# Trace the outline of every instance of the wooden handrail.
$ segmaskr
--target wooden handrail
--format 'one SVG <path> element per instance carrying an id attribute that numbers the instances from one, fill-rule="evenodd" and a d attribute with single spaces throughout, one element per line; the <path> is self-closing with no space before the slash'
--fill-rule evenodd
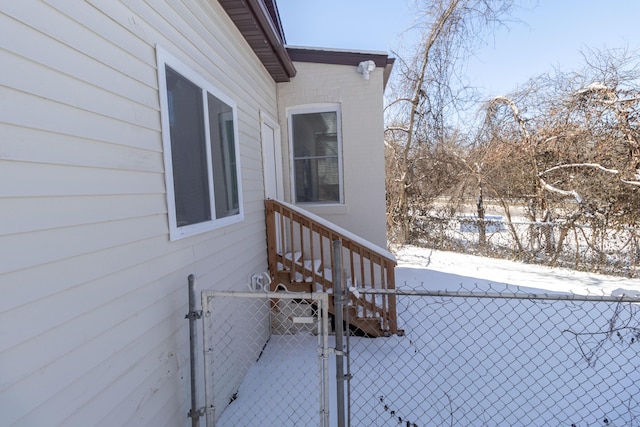
<path id="1" fill-rule="evenodd" d="M 334 240 L 340 240 L 342 245 L 343 282 L 355 289 L 374 289 L 391 290 L 395 289 L 395 269 L 396 261 L 392 254 L 325 220 L 296 206 L 273 200 L 265 200 L 267 227 L 268 261 L 272 282 L 272 290 L 276 290 L 282 271 L 291 277 L 286 285 L 307 288 L 312 292 L 333 292 L 333 263 L 331 245 Z M 350 296 L 350 320 L 353 325 L 362 329 L 378 320 L 380 324 L 379 335 L 398 333 L 395 294 L 389 293 L 380 295 L 364 294 L 357 296 L 351 291 Z M 330 298 L 330 310 L 333 310 L 333 298 Z M 376 334 L 375 330 L 364 330 L 370 334 Z"/>

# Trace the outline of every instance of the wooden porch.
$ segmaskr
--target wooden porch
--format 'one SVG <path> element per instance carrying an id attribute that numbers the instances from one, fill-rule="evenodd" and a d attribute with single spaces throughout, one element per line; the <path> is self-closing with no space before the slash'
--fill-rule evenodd
<path id="1" fill-rule="evenodd" d="M 367 242 L 327 221 L 293 205 L 273 200 L 265 200 L 266 212 L 269 272 L 271 276 L 271 291 L 279 290 L 333 293 L 334 287 L 333 275 L 334 267 L 332 252 L 332 241 L 339 240 L 342 246 L 342 280 L 343 288 L 349 288 L 348 317 L 350 326 L 359 330 L 372 337 L 385 336 L 403 333 L 398 330 L 396 308 L 396 296 L 392 294 L 360 294 L 359 290 L 368 289 L 391 290 L 395 289 L 395 270 L 396 262 L 392 254 Z M 333 300 L 331 296 L 329 312 L 335 314 Z"/>

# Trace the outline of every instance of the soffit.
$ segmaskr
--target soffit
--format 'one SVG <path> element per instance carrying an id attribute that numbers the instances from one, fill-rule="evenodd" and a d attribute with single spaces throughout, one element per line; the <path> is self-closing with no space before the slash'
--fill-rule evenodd
<path id="1" fill-rule="evenodd" d="M 275 0 L 218 0 L 221 5 L 237 27 L 267 70 L 276 82 L 288 82 L 296 73 L 295 67 L 284 46 L 285 40 Z"/>

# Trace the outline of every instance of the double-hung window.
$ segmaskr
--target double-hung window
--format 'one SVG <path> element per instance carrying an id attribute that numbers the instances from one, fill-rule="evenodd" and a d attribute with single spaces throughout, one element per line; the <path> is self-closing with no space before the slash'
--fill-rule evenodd
<path id="1" fill-rule="evenodd" d="M 289 111 L 289 127 L 292 152 L 293 172 L 293 184 L 296 203 L 315 203 L 334 204 L 343 203 L 341 129 L 340 110 L 338 105 L 324 105 L 301 108 L 296 108 Z"/>
<path id="2" fill-rule="evenodd" d="M 170 236 L 172 240 L 193 235 L 242 220 L 242 199 L 238 147 L 237 116 L 235 103 L 207 81 L 158 46 L 157 50 L 163 136 Z"/>

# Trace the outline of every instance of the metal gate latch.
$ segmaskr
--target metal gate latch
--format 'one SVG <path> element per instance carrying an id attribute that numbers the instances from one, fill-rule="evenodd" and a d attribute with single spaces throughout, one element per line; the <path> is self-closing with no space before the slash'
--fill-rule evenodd
<path id="1" fill-rule="evenodd" d="M 194 320 L 202 318 L 202 310 L 197 310 L 199 311 L 195 311 L 189 312 L 186 316 L 185 314 L 185 319 Z"/>

